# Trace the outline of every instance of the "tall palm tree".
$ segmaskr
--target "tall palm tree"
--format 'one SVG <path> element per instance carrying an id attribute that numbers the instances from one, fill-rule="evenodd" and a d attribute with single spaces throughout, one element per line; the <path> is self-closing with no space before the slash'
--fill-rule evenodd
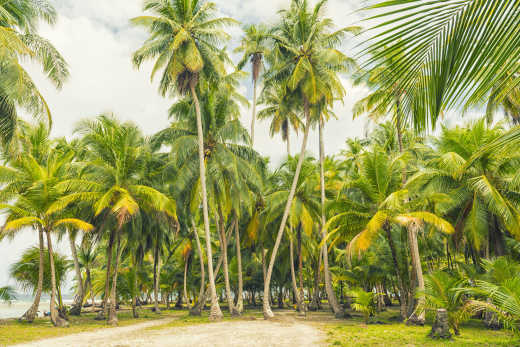
<path id="1" fill-rule="evenodd" d="M 250 61 L 252 68 L 253 94 L 252 116 L 251 127 L 251 146 L 254 146 L 257 97 L 257 84 L 260 77 L 260 74 L 264 64 L 263 60 L 269 49 L 268 44 L 268 31 L 266 27 L 259 25 L 249 25 L 244 30 L 245 34 L 242 39 L 240 45 L 235 50 L 235 52 L 243 52 L 243 56 L 237 66 L 239 69 L 243 69 L 247 62 Z"/>
<path id="2" fill-rule="evenodd" d="M 51 290 L 50 312 L 53 325 L 62 326 L 68 324 L 57 315 L 55 304 L 56 300 L 56 293 L 55 268 L 51 234 L 61 228 L 68 226 L 87 231 L 93 228 L 90 224 L 67 214 L 52 210 L 52 205 L 68 192 L 60 190 L 60 186 L 69 176 L 69 164 L 73 155 L 71 151 L 57 149 L 48 138 L 48 132 L 42 123 L 33 135 L 29 140 L 35 141 L 37 146 L 32 147 L 33 153 L 25 152 L 23 156 L 9 162 L 9 167 L 5 166 L 1 168 L 5 175 L 9 173 L 12 177 L 4 176 L 3 181 L 5 185 L 1 193 L 3 203 L 1 207 L 9 212 L 3 229 L 4 233 L 14 233 L 25 227 L 30 226 L 38 230 L 40 243 L 40 260 L 43 259 L 43 237 L 45 233 L 47 240 L 47 246 L 50 260 Z M 39 272 L 41 274 L 33 307 L 27 312 L 27 319 L 32 320 L 39 302 L 43 280 L 43 261 L 41 261 Z"/>
<path id="3" fill-rule="evenodd" d="M 42 66 L 44 74 L 59 90 L 69 75 L 68 67 L 64 59 L 49 41 L 38 35 L 38 24 L 42 21 L 52 25 L 56 22 L 57 14 L 53 6 L 46 0 L 41 1 L 31 0 L 19 0 L 17 1 L 6 1 L 0 4 L 0 40 L 2 41 L 1 62 L 2 79 L 0 83 L 0 135 L 3 143 L 7 145 L 15 134 L 18 116 L 17 107 L 21 107 L 33 115 L 47 117 L 51 121 L 51 114 L 47 103 L 28 73 L 21 64 L 21 60 L 28 58 Z"/>
<path id="4" fill-rule="evenodd" d="M 269 299 L 270 281 L 278 249 L 283 236 L 304 158 L 311 122 L 311 107 L 321 103 L 332 105 L 334 101 L 343 98 L 345 91 L 337 73 L 348 70 L 351 60 L 336 49 L 350 28 L 343 28 L 333 32 L 328 29 L 334 24 L 331 19 L 323 18 L 322 14 L 326 0 L 319 1 L 311 10 L 307 0 L 293 0 L 289 10 L 281 12 L 282 19 L 271 36 L 274 42 L 273 57 L 273 64 L 271 68 L 266 74 L 266 85 L 274 85 L 279 84 L 295 97 L 299 97 L 303 108 L 303 115 L 305 119 L 304 134 L 298 163 L 290 192 L 271 255 L 264 285 L 263 311 L 265 320 L 274 317 L 270 308 Z"/>
<path id="5" fill-rule="evenodd" d="M 197 91 L 197 85 L 200 79 L 211 79 L 224 75 L 224 54 L 217 45 L 230 37 L 221 28 L 226 25 L 237 23 L 229 18 L 215 18 L 216 7 L 214 3 L 201 0 L 147 0 L 144 4 L 144 11 L 151 11 L 154 16 L 143 16 L 132 19 L 132 24 L 146 27 L 150 32 L 150 37 L 139 50 L 134 53 L 133 62 L 138 68 L 145 60 L 156 59 L 152 74 L 152 79 L 157 71 L 163 70 L 158 91 L 164 96 L 168 92 L 175 91 L 183 95 L 189 92 L 192 98 L 197 118 L 197 124 L 199 155 L 199 164 L 203 212 L 208 260 L 208 274 L 211 291 L 212 300 L 211 319 L 220 319 L 222 315 L 217 299 L 213 272 L 210 236 L 205 166 L 204 161 L 204 143 L 201 111 Z"/>
<path id="6" fill-rule="evenodd" d="M 110 233 L 110 240 L 108 249 L 107 274 L 110 273 L 109 261 L 112 254 L 111 243 L 116 246 L 110 298 L 110 306 L 108 320 L 110 324 L 117 324 L 116 301 L 118 268 L 121 254 L 121 233 L 123 229 L 142 210 L 149 213 L 156 212 L 165 214 L 172 219 L 176 219 L 176 207 L 175 202 L 162 193 L 151 187 L 140 184 L 139 178 L 143 168 L 143 139 L 137 127 L 131 124 L 122 124 L 111 116 L 103 115 L 94 120 L 85 120 L 79 124 L 77 132 L 83 135 L 83 143 L 89 150 L 90 157 L 83 163 L 85 169 L 88 173 L 84 178 L 72 179 L 62 182 L 62 186 L 69 187 L 74 191 L 56 201 L 51 208 L 52 211 L 62 211 L 72 203 L 81 202 L 91 203 L 96 217 L 104 214 L 112 218 L 113 222 Z"/>

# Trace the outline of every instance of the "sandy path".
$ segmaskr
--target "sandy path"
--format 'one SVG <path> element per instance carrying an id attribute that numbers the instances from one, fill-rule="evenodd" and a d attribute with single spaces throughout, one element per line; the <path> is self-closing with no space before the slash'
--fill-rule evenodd
<path id="1" fill-rule="evenodd" d="M 241 320 L 197 325 L 149 330 L 144 329 L 151 326 L 165 324 L 168 320 L 150 322 L 137 324 L 132 326 L 100 330 L 44 340 L 18 346 L 50 347 L 67 346 L 81 347 L 92 346 L 128 347 L 145 346 L 259 346 L 318 346 L 322 344 L 323 337 L 320 331 L 312 326 L 301 322 L 267 321 L 261 320 L 245 321 Z"/>

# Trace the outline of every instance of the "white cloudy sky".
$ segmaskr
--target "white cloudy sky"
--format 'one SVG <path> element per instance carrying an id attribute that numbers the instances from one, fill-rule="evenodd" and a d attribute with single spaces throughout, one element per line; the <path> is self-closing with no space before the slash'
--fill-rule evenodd
<path id="1" fill-rule="evenodd" d="M 87 117 L 93 117 L 102 112 L 114 112 L 119 118 L 132 121 L 140 125 L 145 133 L 150 134 L 168 126 L 167 110 L 172 101 L 159 97 L 155 85 L 149 81 L 149 65 L 140 71 L 134 70 L 130 58 L 131 54 L 142 43 L 146 36 L 143 30 L 129 26 L 129 19 L 141 14 L 142 0 L 53 0 L 60 16 L 58 23 L 53 27 L 41 26 L 40 34 L 51 40 L 70 64 L 71 78 L 59 93 L 44 79 L 35 67 L 28 67 L 52 109 L 54 122 L 53 135 L 58 136 L 70 135 L 77 120 Z M 364 94 L 363 89 L 353 89 L 345 78 L 348 93 L 343 105 L 337 105 L 335 110 L 340 119 L 330 121 L 325 129 L 326 149 L 330 154 L 341 150 L 347 137 L 362 136 L 365 122 L 362 118 L 353 122 L 350 110 L 354 101 Z M 288 4 L 290 0 L 214 0 L 224 15 L 234 17 L 243 23 L 258 22 L 271 22 L 275 20 L 277 11 Z M 0 253 L 2 257 L 0 264 L 0 286 L 13 283 L 7 276 L 8 266 L 17 260 L 22 250 L 36 243 L 34 234 L 28 231 L 20 234 L 14 241 L 0 241 Z M 327 15 L 333 18 L 339 26 L 358 24 L 360 17 L 352 12 L 362 6 L 363 0 L 329 0 Z M 262 154 L 270 156 L 273 163 L 278 163 L 285 152 L 285 146 L 278 138 L 270 139 L 267 124 L 258 124 L 255 146 Z M 317 133 L 312 132 L 308 149 L 312 153 L 318 153 Z M 251 96 L 251 84 L 248 78 L 243 83 L 243 92 Z M 231 29 L 235 44 L 240 35 L 240 28 Z M 250 124 L 250 111 L 243 115 L 244 125 Z M 300 139 L 291 138 L 293 154 Z M 347 42 L 344 47 L 348 55 L 354 44 Z M 64 252 L 69 253 L 63 241 L 58 247 Z"/>

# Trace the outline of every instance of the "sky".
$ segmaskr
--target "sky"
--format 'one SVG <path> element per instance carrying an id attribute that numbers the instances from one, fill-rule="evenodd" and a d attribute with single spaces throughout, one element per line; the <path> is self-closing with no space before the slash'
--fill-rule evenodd
<path id="1" fill-rule="evenodd" d="M 41 25 L 40 34 L 51 41 L 62 54 L 70 66 L 71 77 L 59 92 L 45 78 L 38 67 L 29 64 L 27 68 L 50 106 L 53 118 L 53 136 L 71 136 L 77 122 L 81 119 L 95 117 L 101 113 L 112 112 L 120 119 L 131 121 L 139 125 L 145 134 L 151 134 L 168 126 L 167 110 L 174 100 L 159 96 L 156 83 L 150 81 L 150 64 L 146 65 L 139 71 L 132 66 L 130 55 L 146 40 L 146 33 L 143 29 L 130 26 L 129 19 L 142 14 L 142 0 L 52 0 L 59 14 L 58 22 L 53 26 Z M 325 147 L 327 154 L 338 153 L 344 146 L 347 138 L 363 136 L 366 130 L 366 120 L 362 118 L 353 120 L 351 110 L 353 104 L 368 92 L 363 88 L 353 88 L 345 75 L 343 80 L 347 93 L 343 103 L 336 104 L 334 110 L 338 118 L 329 121 L 324 129 Z M 242 23 L 272 23 L 277 19 L 277 11 L 289 4 L 289 0 L 214 0 L 223 15 L 235 18 Z M 0 253 L 2 257 L 0 264 L 0 286 L 15 283 L 8 277 L 8 266 L 18 260 L 22 251 L 36 244 L 36 234 L 30 230 L 21 233 L 13 240 L 0 241 Z M 270 157 L 272 165 L 278 165 L 286 154 L 285 145 L 280 138 L 270 138 L 268 124 L 259 122 L 256 128 L 255 148 L 263 155 Z M 354 11 L 361 7 L 364 1 L 346 0 L 330 0 L 326 9 L 326 16 L 333 18 L 338 27 L 360 24 L 360 13 Z M 318 131 L 312 130 L 310 136 L 308 150 L 313 156 L 318 154 Z M 233 38 L 228 47 L 233 50 L 241 36 L 240 26 L 228 29 Z M 245 95 L 252 99 L 252 86 L 250 78 L 245 78 L 240 88 Z M 355 42 L 346 40 L 342 50 L 348 55 L 353 55 Z M 243 124 L 248 128 L 251 120 L 251 110 L 244 110 L 242 118 Z M 291 139 L 292 153 L 297 151 L 302 140 L 293 135 Z M 69 255 L 68 242 L 58 242 L 58 251 Z M 237 62 L 238 56 L 233 54 L 233 59 Z"/>

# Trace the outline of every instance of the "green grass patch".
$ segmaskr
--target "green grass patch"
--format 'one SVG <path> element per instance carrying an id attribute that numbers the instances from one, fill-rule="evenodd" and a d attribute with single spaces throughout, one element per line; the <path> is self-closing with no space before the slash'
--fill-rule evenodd
<path id="1" fill-rule="evenodd" d="M 450 340 L 435 340 L 431 339 L 427 336 L 431 329 L 430 325 L 426 325 L 422 327 L 414 326 L 409 326 L 395 321 L 397 311 L 386 311 L 372 320 L 373 324 L 364 325 L 360 316 L 356 316 L 352 319 L 341 321 L 326 323 L 323 328 L 327 335 L 327 343 L 332 346 L 444 346 L 520 346 L 520 339 L 508 331 L 503 330 L 497 331 L 489 330 L 484 327 L 481 321 L 473 320 L 468 322 L 461 327 L 461 332 L 460 336 L 455 336 Z"/>

